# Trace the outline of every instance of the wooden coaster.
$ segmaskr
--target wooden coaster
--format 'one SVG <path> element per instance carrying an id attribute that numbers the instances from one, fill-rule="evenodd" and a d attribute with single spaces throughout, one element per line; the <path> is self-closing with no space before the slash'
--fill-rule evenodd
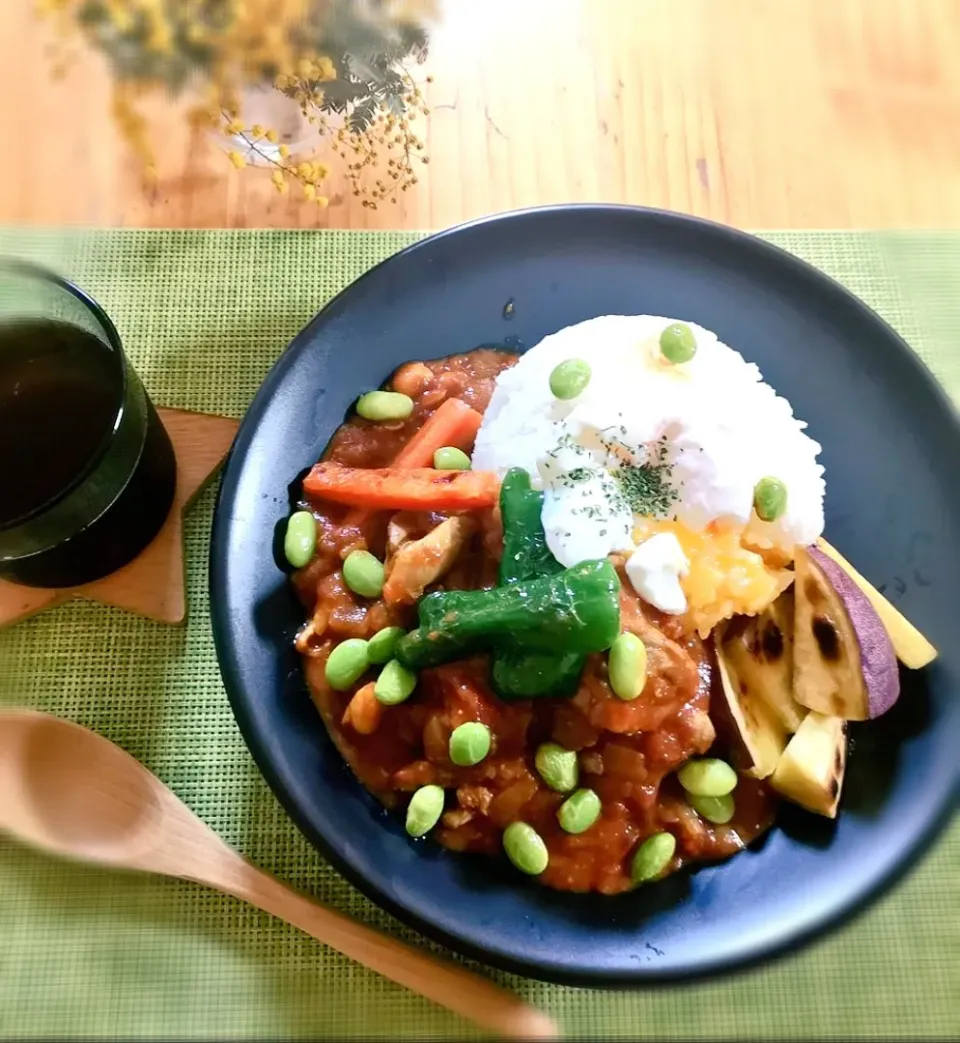
<path id="1" fill-rule="evenodd" d="M 164 623 L 181 623 L 186 616 L 185 569 L 182 535 L 182 511 L 218 468 L 233 441 L 239 422 L 233 419 L 181 410 L 159 408 L 158 413 L 171 438 L 177 461 L 177 484 L 174 502 L 164 526 L 155 538 L 136 559 L 107 577 L 75 588 L 47 589 L 27 587 L 0 580 L 0 627 L 10 625 L 46 609 L 76 598 L 90 598 Z"/>

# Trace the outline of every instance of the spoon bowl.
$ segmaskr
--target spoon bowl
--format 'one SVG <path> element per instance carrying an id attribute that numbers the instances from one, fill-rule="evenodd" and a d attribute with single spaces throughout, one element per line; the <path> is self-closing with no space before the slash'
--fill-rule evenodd
<path id="1" fill-rule="evenodd" d="M 122 868 L 147 871 L 197 882 L 243 899 L 275 915 L 366 966 L 498 1034 L 518 1039 L 555 1038 L 558 1030 L 551 1019 L 480 976 L 368 928 L 301 895 L 246 861 L 223 841 L 146 768 L 110 741 L 76 724 L 31 710 L 0 711 L 0 829 L 52 854 Z"/>
<path id="2" fill-rule="evenodd" d="M 4 713 L 0 730 L 0 785 L 7 796 L 0 806 L 0 827 L 53 854 L 95 861 L 109 865 L 139 868 L 144 855 L 155 848 L 164 813 L 147 770 L 115 744 L 80 726 L 36 712 Z"/>

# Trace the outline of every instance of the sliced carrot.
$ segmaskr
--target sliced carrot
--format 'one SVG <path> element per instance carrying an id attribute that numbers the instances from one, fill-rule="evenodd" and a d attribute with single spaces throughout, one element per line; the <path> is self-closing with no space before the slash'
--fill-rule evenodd
<path id="1" fill-rule="evenodd" d="M 432 466 L 434 451 L 445 446 L 453 446 L 465 451 L 470 450 L 482 420 L 481 414 L 474 410 L 460 399 L 448 398 L 438 407 L 412 437 L 394 459 L 392 466 L 399 468 L 422 468 Z"/>
<path id="2" fill-rule="evenodd" d="M 369 469 L 348 467 L 332 463 L 321 463 L 315 466 L 304 481 L 304 491 L 308 497 L 374 510 L 388 510 L 461 511 L 492 507 L 498 500 L 500 481 L 496 473 L 483 471 L 448 471 L 425 468 L 404 469 L 388 468 Z"/>
<path id="3" fill-rule="evenodd" d="M 431 468 L 435 451 L 445 446 L 453 446 L 464 451 L 471 449 L 483 416 L 460 399 L 448 398 L 437 408 L 394 458 L 392 468 Z M 358 508 L 349 513 L 342 522 L 342 527 L 361 529 L 369 519 L 371 510 Z"/>

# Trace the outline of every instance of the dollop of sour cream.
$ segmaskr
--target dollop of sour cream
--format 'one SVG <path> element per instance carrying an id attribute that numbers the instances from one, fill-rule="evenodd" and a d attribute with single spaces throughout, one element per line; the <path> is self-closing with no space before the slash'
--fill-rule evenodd
<path id="1" fill-rule="evenodd" d="M 686 611 L 687 601 L 679 580 L 688 573 L 689 563 L 676 536 L 672 533 L 657 533 L 642 542 L 627 560 L 625 568 L 627 575 L 638 594 L 650 604 L 666 613 L 679 615 Z"/>
<path id="2" fill-rule="evenodd" d="M 515 366 L 500 374 L 476 441 L 473 466 L 504 473 L 512 466 L 524 467 L 544 494 L 543 521 L 549 549 L 564 566 L 618 552 L 633 555 L 637 550 L 633 533 L 637 518 L 670 518 L 697 532 L 715 523 L 739 530 L 755 545 L 777 547 L 791 555 L 795 545 L 812 543 L 823 530 L 824 471 L 816 459 L 821 447 L 804 433 L 805 424 L 794 417 L 790 404 L 763 381 L 759 369 L 704 328 L 689 322 L 698 349 L 690 361 L 676 365 L 665 359 L 658 343 L 662 330 L 680 320 L 644 315 L 599 317 L 558 331 L 525 353 Z M 683 611 L 678 596 L 682 551 L 655 536 L 646 542 L 654 545 L 637 559 L 631 577 L 642 597 L 666 611 Z M 572 400 L 557 399 L 550 390 L 550 374 L 558 364 L 574 357 L 588 361 L 592 374 L 584 390 Z M 777 477 L 787 486 L 787 510 L 773 522 L 762 522 L 753 509 L 754 488 L 761 477 Z"/>

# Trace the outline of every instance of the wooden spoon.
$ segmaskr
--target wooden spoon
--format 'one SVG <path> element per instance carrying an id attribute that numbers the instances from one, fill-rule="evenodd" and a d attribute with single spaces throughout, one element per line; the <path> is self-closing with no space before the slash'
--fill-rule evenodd
<path id="1" fill-rule="evenodd" d="M 365 966 L 496 1033 L 515 1038 L 557 1038 L 557 1028 L 549 1017 L 478 975 L 370 929 L 294 891 L 252 865 L 227 845 L 146 768 L 106 739 L 74 723 L 29 710 L 0 711 L 0 828 L 55 855 L 194 881 L 242 899 L 274 915 Z"/>

